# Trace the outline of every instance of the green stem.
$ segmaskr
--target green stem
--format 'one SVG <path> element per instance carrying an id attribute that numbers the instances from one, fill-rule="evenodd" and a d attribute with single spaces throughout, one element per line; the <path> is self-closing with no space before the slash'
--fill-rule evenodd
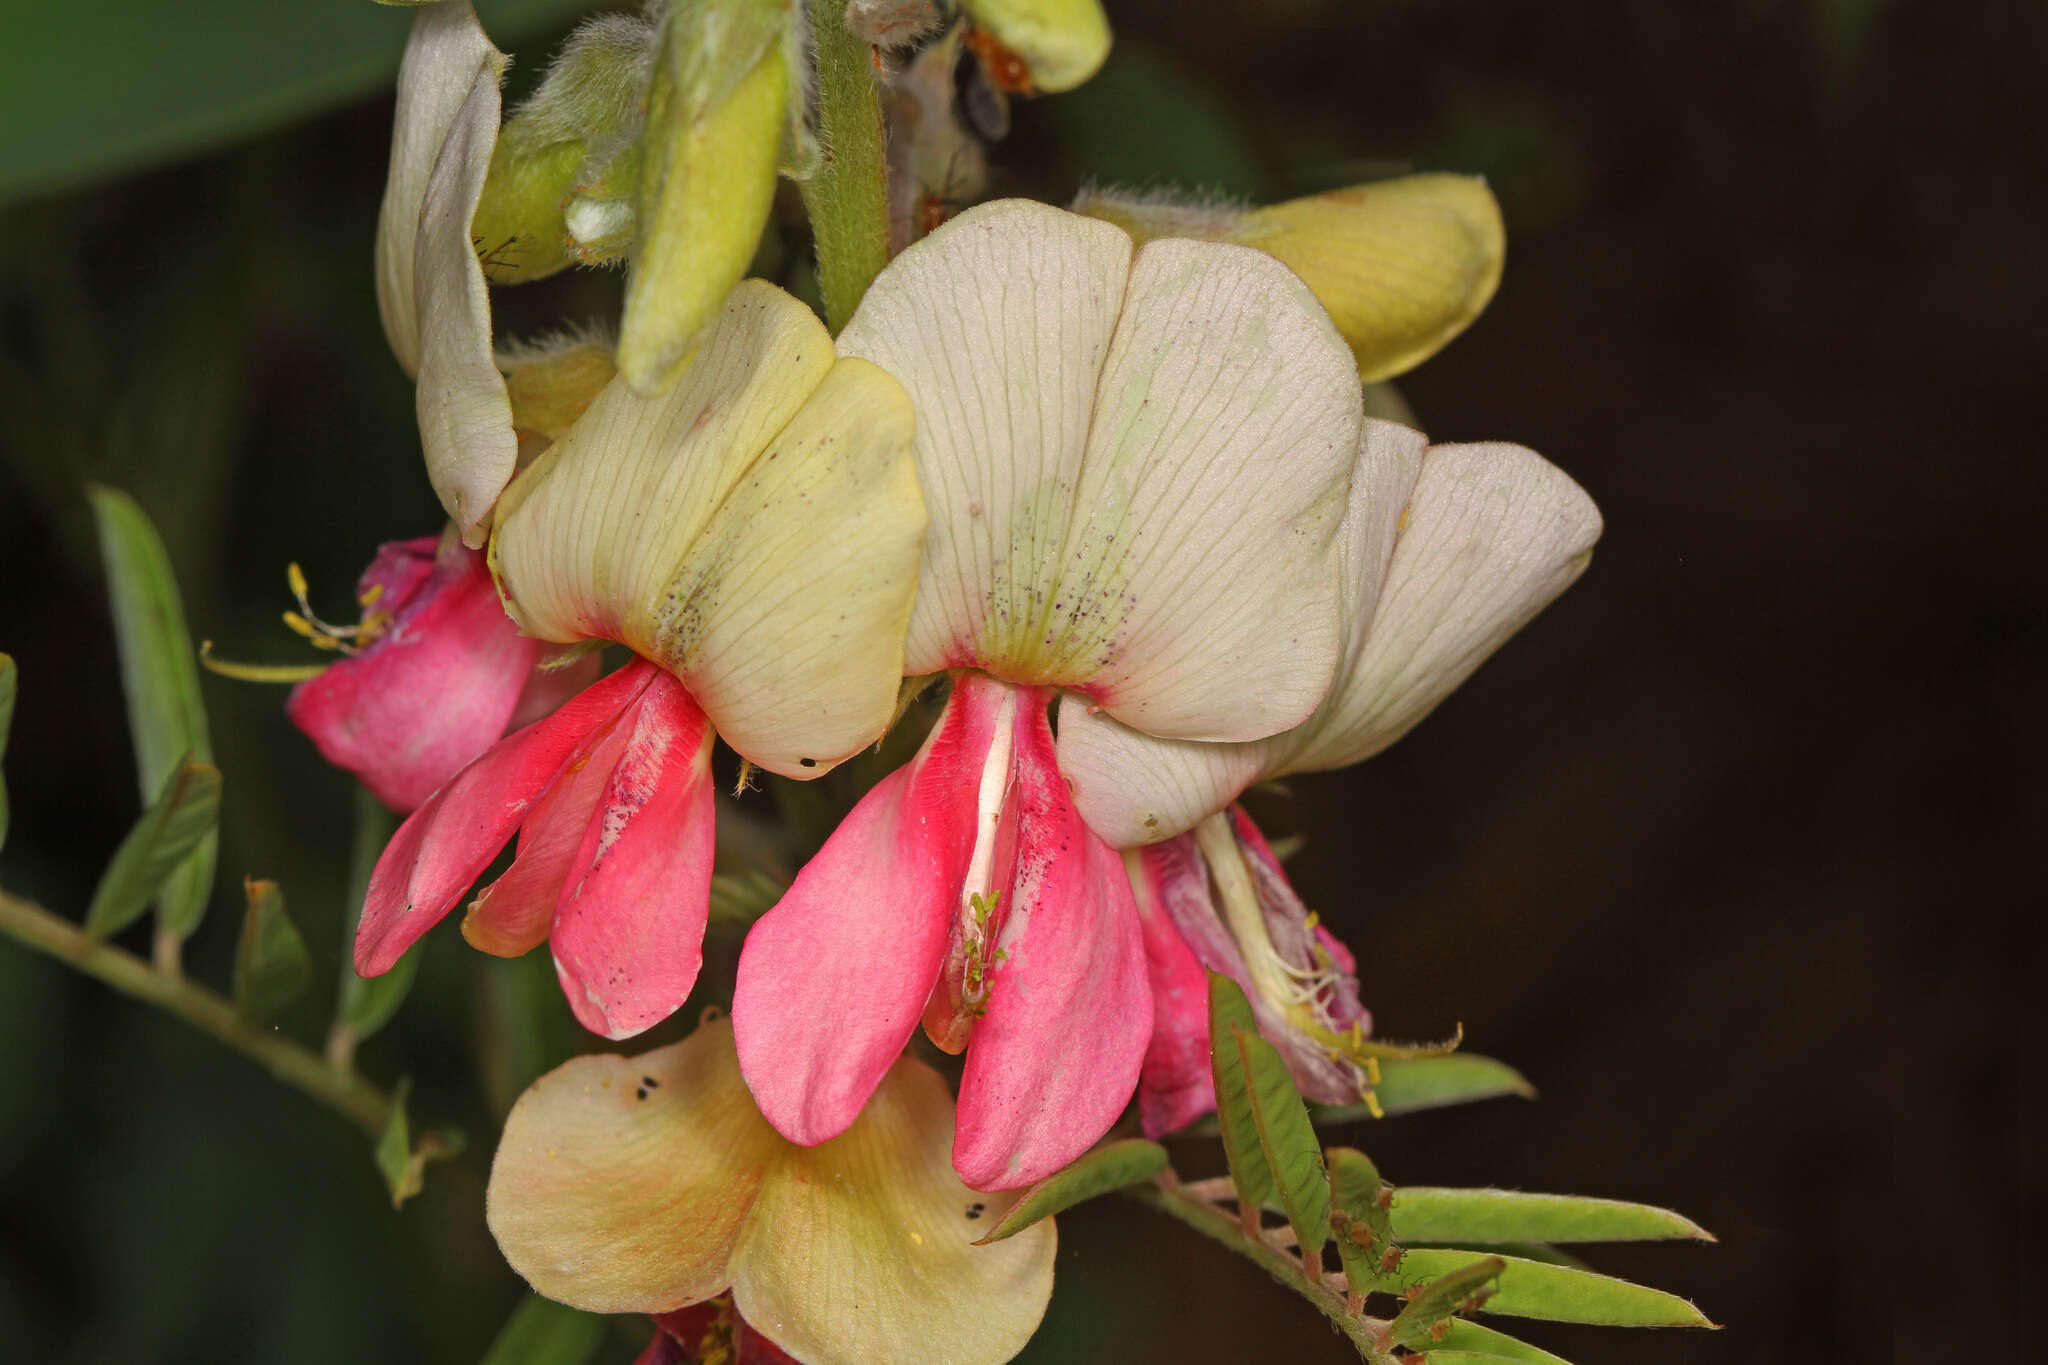
<path id="1" fill-rule="evenodd" d="M 822 158 L 815 174 L 801 184 L 818 256 L 818 277 L 830 329 L 835 335 L 844 328 L 874 278 L 888 262 L 888 192 L 883 119 L 872 51 L 845 28 L 843 0 L 808 0 L 816 57 L 818 124 Z"/>
<path id="2" fill-rule="evenodd" d="M 357 1074 L 333 1068 L 317 1053 L 283 1036 L 250 1030 L 229 1000 L 204 987 L 157 970 L 130 952 L 90 939 L 78 926 L 33 903 L 0 891 L 0 932 L 75 968 L 129 996 L 164 1010 L 264 1066 L 275 1078 L 306 1093 L 344 1115 L 374 1139 L 383 1133 L 390 1111 L 390 1098 Z"/>
<path id="3" fill-rule="evenodd" d="M 1349 1313 L 1344 1295 L 1326 1284 L 1308 1282 L 1297 1259 L 1244 1228 L 1239 1221 L 1216 1206 L 1185 1193 L 1168 1172 L 1153 1183 L 1141 1183 L 1123 1188 L 1123 1195 L 1178 1220 L 1259 1265 L 1277 1281 L 1303 1297 L 1326 1316 L 1371 1365 L 1392 1365 L 1396 1357 L 1379 1349 L 1378 1338 L 1387 1325 L 1386 1321 Z"/>

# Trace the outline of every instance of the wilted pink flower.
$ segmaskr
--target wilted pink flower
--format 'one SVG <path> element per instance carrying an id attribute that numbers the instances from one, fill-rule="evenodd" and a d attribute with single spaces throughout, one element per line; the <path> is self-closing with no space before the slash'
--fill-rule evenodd
<path id="1" fill-rule="evenodd" d="M 849 1125 L 920 1022 L 939 1047 L 966 1052 L 953 1161 L 967 1183 L 986 1189 L 1022 1186 L 1069 1162 L 1106 1130 L 1131 1096 L 1152 1025 L 1140 922 L 1118 853 L 1077 812 L 1055 759 L 1051 704 L 1093 706 L 1148 734 L 1195 740 L 1253 740 L 1304 720 L 1322 697 L 1337 655 L 1336 533 L 1361 423 L 1359 382 L 1349 352 L 1301 281 L 1266 254 L 1224 244 L 1158 241 L 1137 251 L 1122 231 L 1036 204 L 1008 200 L 972 209 L 904 252 L 877 279 L 838 344 L 895 374 L 915 403 L 917 464 L 932 514 L 905 656 L 908 674 L 951 673 L 951 697 L 920 754 L 864 798 L 747 939 L 733 1009 L 742 1066 L 767 1118 L 794 1142 L 824 1143 Z"/>
<path id="2" fill-rule="evenodd" d="M 358 627 L 339 635 L 351 652 L 292 692 L 286 713 L 330 762 L 356 775 L 378 798 L 399 812 L 410 812 L 503 734 L 546 714 L 595 678 L 599 662 L 594 657 L 554 668 L 545 667 L 560 651 L 521 635 L 501 606 L 482 554 L 448 537 L 385 543 L 360 579 L 356 598 L 364 611 Z"/>

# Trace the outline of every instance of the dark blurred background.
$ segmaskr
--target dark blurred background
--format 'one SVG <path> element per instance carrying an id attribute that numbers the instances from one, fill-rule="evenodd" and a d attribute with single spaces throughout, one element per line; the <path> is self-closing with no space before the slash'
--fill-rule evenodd
<path id="1" fill-rule="evenodd" d="M 1395 1181 L 1602 1193 L 1682 1208 L 1722 1241 L 1601 1253 L 1598 1265 L 1688 1293 L 1726 1330 L 1672 1335 L 1531 1327 L 1529 1338 L 1589 1363 L 1877 1359 L 2022 1356 L 2018 1293 L 2043 1206 L 2032 1051 L 2042 996 L 2014 857 L 2039 837 L 2042 218 L 2042 8 L 1846 0 L 1693 6 L 1112 0 L 1117 53 L 1091 86 L 1018 109 L 998 188 L 1062 200 L 1085 178 L 1200 185 L 1269 200 L 1413 168 L 1485 172 L 1510 224 L 1508 274 L 1489 313 L 1402 388 L 1437 439 L 1516 438 L 1560 462 L 1599 499 L 1609 528 L 1588 576 L 1413 735 L 1365 767 L 1258 800 L 1268 830 L 1308 836 L 1293 868 L 1306 899 L 1358 948 L 1368 1003 L 1391 1035 L 1436 1036 L 1462 1020 L 1470 1046 L 1519 1064 L 1542 1096 L 1401 1118 L 1350 1133 Z M 0 644 L 21 663 L 4 885 L 75 916 L 138 805 L 104 592 L 80 485 L 96 477 L 128 487 L 165 531 L 195 633 L 237 658 L 293 658 L 282 566 L 298 559 L 335 615 L 378 541 L 432 532 L 440 517 L 419 470 L 409 389 L 379 334 L 369 269 L 402 14 L 371 54 L 286 127 L 118 178 L 60 166 L 0 213 Z M 419 988 L 363 1061 L 380 1080 L 416 1075 L 415 1113 L 468 1128 L 472 1149 L 394 1214 L 356 1132 L 180 1025 L 0 940 L 0 1355 L 24 1361 L 472 1361 L 520 1293 L 481 1224 L 494 1117 L 542 1046 L 503 1026 L 507 1010 L 561 1011 L 527 965 L 484 961 L 447 929 L 432 935 Z M 1346 1360 L 1350 1350 L 1299 1300 L 1185 1230 L 1109 1200 L 1062 1217 L 1058 1290 L 1032 1361 Z M 187 962 L 218 983 L 232 954 L 235 877 L 279 878 L 323 966 L 339 962 L 349 788 L 282 719 L 282 692 L 206 679 L 226 798 L 220 899 Z M 132 41 L 79 60 L 115 122 L 148 122 Z M 616 278 L 594 276 L 499 301 L 508 322 L 615 307 Z M 531 78 L 563 24 L 485 1 L 482 13 Z M 325 981 L 283 1026 L 315 1039 L 333 999 Z M 1213 1145 L 1187 1144 L 1184 1169 L 1217 1167 Z"/>

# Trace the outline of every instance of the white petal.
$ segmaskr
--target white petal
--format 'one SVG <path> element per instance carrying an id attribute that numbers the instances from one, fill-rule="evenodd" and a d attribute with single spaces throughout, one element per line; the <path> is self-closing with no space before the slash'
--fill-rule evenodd
<path id="1" fill-rule="evenodd" d="M 869 362 L 848 357 L 836 364 L 814 395 L 735 486 L 660 597 L 649 656 L 681 676 L 727 742 L 752 763 L 790 777 L 816 777 L 878 739 L 891 719 L 903 670 L 903 640 L 912 607 L 926 516 L 911 454 L 914 415 L 897 381 Z"/>
<path id="2" fill-rule="evenodd" d="M 1049 680 L 1083 688 L 1114 717 L 1150 734 L 1187 739 L 1254 739 L 1297 723 L 1316 708 L 1337 659 L 1337 536 L 1362 422 L 1360 390 L 1347 348 L 1301 280 L 1268 255 L 1228 244 L 1160 239 L 1140 250 L 1096 398 L 1088 448 L 1042 656 Z"/>
<path id="3" fill-rule="evenodd" d="M 1245 789 L 1283 766 L 1317 732 L 1317 718 L 1267 739 L 1238 743 L 1158 739 L 1122 724 L 1070 695 L 1061 705 L 1058 749 L 1061 768 L 1073 785 L 1076 805 L 1100 836 L 1122 848 L 1151 843 L 1182 833 L 1237 798 Z M 1418 431 L 1367 418 L 1354 465 L 1348 507 L 1340 530 L 1338 574 L 1342 649 L 1341 680 L 1362 651 L 1375 612 L 1399 525 L 1418 475 L 1426 440 Z M 1334 685 L 1315 716 L 1329 709 L 1339 693 Z"/>
<path id="4" fill-rule="evenodd" d="M 470 546 L 482 545 L 491 508 L 515 471 L 517 441 L 506 383 L 494 362 L 488 290 L 468 229 L 490 164 L 501 109 L 496 71 L 480 68 L 430 178 L 420 218 L 413 279 L 419 326 L 417 410 L 428 475 L 438 497 Z"/>
<path id="5" fill-rule="evenodd" d="M 1357 655 L 1314 720 L 1286 742 L 1294 752 L 1275 771 L 1303 771 L 1348 765 L 1377 753 L 1404 735 L 1515 632 L 1583 573 L 1602 527 L 1599 512 L 1587 494 L 1563 472 L 1523 446 L 1492 443 L 1431 447 L 1426 454 L 1370 628 Z"/>
<path id="6" fill-rule="evenodd" d="M 735 1262 L 734 1301 L 743 1316 L 797 1358 L 821 1365 L 999 1365 L 1022 1350 L 1042 1318 L 1052 1287 L 1056 1234 L 1050 1219 L 991 1246 L 970 1245 L 1000 1217 L 1009 1201 L 970 1190 L 953 1171 L 950 1160 L 953 1106 L 943 1080 L 923 1063 L 907 1057 L 896 1064 L 850 1130 L 815 1149 L 790 1146 L 764 1186 Z"/>
<path id="7" fill-rule="evenodd" d="M 415 17 L 399 73 L 390 162 L 376 236 L 376 279 L 379 308 L 389 344 L 408 375 L 416 375 L 419 365 L 419 327 L 414 289 L 415 245 L 429 182 L 444 145 L 481 72 L 491 72 L 493 89 L 506 60 L 485 35 L 468 0 L 446 0 L 421 6 Z M 482 156 L 487 164 L 492 146 L 486 145 Z"/>
<path id="8" fill-rule="evenodd" d="M 1183 833 L 1212 812 L 1222 809 L 1264 775 L 1273 741 L 1213 742 L 1161 739 L 1141 733 L 1097 711 L 1083 698 L 1067 693 L 1060 704 L 1057 749 L 1060 769 L 1072 786 L 1074 803 L 1091 828 L 1108 843 L 1123 849 L 1155 842 Z"/>
<path id="9" fill-rule="evenodd" d="M 906 660 L 907 671 L 927 674 L 950 666 L 986 664 L 1022 682 L 1070 521 L 1095 388 L 1122 300 L 1131 254 L 1130 238 L 1115 228 L 1027 201 L 1006 199 L 973 208 L 898 256 L 874 283 L 839 340 L 840 353 L 873 360 L 903 383 L 916 411 L 916 454 L 931 517 Z"/>
<path id="10" fill-rule="evenodd" d="M 612 380 L 568 432 L 520 475 L 500 501 L 491 548 L 492 565 L 509 609 L 527 635 L 564 644 L 594 638 L 617 639 L 645 653 L 653 649 L 653 614 L 665 586 L 741 476 L 811 396 L 833 365 L 832 340 L 808 308 L 764 281 L 746 281 L 730 296 L 716 328 L 677 384 L 659 398 L 641 398 L 621 378 Z"/>

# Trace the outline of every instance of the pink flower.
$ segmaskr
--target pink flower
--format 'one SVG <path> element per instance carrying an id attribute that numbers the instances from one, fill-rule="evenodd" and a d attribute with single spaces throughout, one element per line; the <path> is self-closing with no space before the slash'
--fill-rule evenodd
<path id="1" fill-rule="evenodd" d="M 286 713 L 330 762 L 356 775 L 381 801 L 401 812 L 411 811 L 508 730 L 547 714 L 597 676 L 595 657 L 555 669 L 537 667 L 559 651 L 521 635 L 502 607 L 481 554 L 445 537 L 385 543 L 359 581 L 357 598 L 365 613 L 349 639 L 355 651 L 293 690 Z"/>
<path id="2" fill-rule="evenodd" d="M 1256 740 L 1306 719 L 1325 691 L 1337 654 L 1336 534 L 1362 417 L 1351 355 L 1299 280 L 1265 254 L 1218 244 L 1160 241 L 1137 251 L 1122 231 L 1038 205 L 1009 200 L 972 209 L 904 252 L 877 279 L 838 345 L 896 375 L 916 406 L 916 458 L 931 514 L 906 650 L 906 673 L 952 675 L 947 705 L 919 755 L 863 799 L 747 939 L 733 1007 L 741 1065 L 765 1116 L 795 1143 L 820 1144 L 847 1128 L 920 1023 L 940 1048 L 966 1052 L 952 1162 L 966 1183 L 987 1190 L 1025 1185 L 1066 1164 L 1104 1133 L 1133 1094 L 1153 1021 L 1140 918 L 1119 854 L 1078 814 L 1058 765 L 1048 709 L 1055 700 L 1098 708 L 1146 734 L 1183 740 Z"/>
<path id="3" fill-rule="evenodd" d="M 565 646 L 610 639 L 639 656 L 533 725 L 499 740 L 434 792 L 397 831 L 373 872 L 354 950 L 358 972 L 377 975 L 455 907 L 516 832 L 519 849 L 508 871 L 474 898 L 462 927 L 473 946 L 508 956 L 548 943 L 574 1015 L 593 1032 L 620 1039 L 649 1028 L 682 1005 L 699 971 L 712 865 L 714 806 L 709 767 L 714 731 L 753 765 L 793 778 L 817 777 L 879 739 L 894 710 L 925 514 L 911 457 L 912 413 L 900 385 L 869 362 L 835 357 L 829 333 L 801 302 L 757 280 L 737 288 L 699 357 L 663 395 L 646 399 L 614 377 L 501 495 L 492 514 L 488 573 L 477 567 L 476 593 L 493 595 L 527 636 Z"/>
<path id="4" fill-rule="evenodd" d="M 550 942 L 559 979 L 578 1020 L 612 1039 L 628 1037 L 667 1017 L 686 997 L 700 965 L 712 856 L 711 726 L 680 681 L 649 662 L 637 660 L 582 692 L 551 716 L 502 740 L 446 784 L 400 826 L 373 872 L 355 947 L 355 968 L 365 976 L 381 974 L 456 904 L 517 830 L 520 849 L 509 869 L 476 897 L 463 926 L 465 937 L 483 950 L 510 957 Z"/>

